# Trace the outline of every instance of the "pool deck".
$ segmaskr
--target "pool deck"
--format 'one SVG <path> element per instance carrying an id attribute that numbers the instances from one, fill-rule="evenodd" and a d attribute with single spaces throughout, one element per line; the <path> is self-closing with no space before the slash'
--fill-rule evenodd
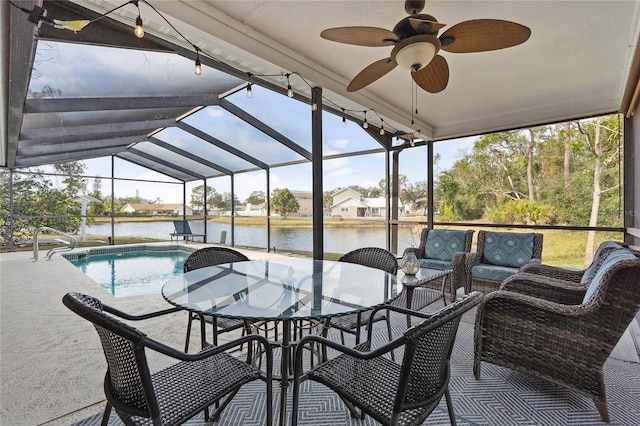
<path id="1" fill-rule="evenodd" d="M 104 356 L 97 342 L 95 330 L 84 320 L 66 308 L 60 300 L 68 292 L 80 292 L 98 297 L 106 303 L 131 313 L 140 313 L 169 308 L 168 304 L 160 294 L 115 298 L 99 286 L 60 255 L 54 255 L 50 261 L 45 260 L 46 251 L 39 252 L 39 261 L 34 262 L 30 252 L 0 253 L 0 425 L 66 425 L 103 411 L 105 398 L 103 393 L 104 367 Z M 164 343 L 180 347 L 184 345 L 187 317 L 180 312 L 160 319 L 145 321 L 142 328 L 155 337 L 162 336 Z M 281 258 L 287 255 L 237 249 L 252 259 Z M 220 336 L 220 341 L 235 336 L 231 332 Z M 192 248 L 206 245 L 190 242 L 185 247 Z"/>
<path id="2" fill-rule="evenodd" d="M 67 309 L 61 302 L 63 295 L 71 291 L 81 292 L 98 297 L 106 303 L 132 313 L 142 313 L 167 308 L 168 304 L 160 294 L 119 298 L 114 298 L 60 255 L 54 255 L 50 261 L 45 260 L 43 251 L 38 262 L 32 261 L 32 252 L 0 253 L 0 425 L 20 426 L 25 425 L 69 425 L 103 411 L 105 399 L 103 391 L 104 359 L 95 330 L 85 321 Z M 144 322 L 140 328 L 155 337 L 162 336 L 163 343 L 183 347 L 187 322 L 185 313 L 179 312 L 170 316 Z M 614 352 L 615 357 L 635 364 L 639 363 L 637 343 L 640 339 L 639 325 L 635 320 Z M 239 249 L 251 259 L 282 258 L 287 255 Z M 151 367 L 161 368 L 163 360 L 150 356 Z M 221 335 L 221 341 L 238 335 L 229 333 Z M 196 242 L 185 245 L 190 248 L 204 246 Z"/>

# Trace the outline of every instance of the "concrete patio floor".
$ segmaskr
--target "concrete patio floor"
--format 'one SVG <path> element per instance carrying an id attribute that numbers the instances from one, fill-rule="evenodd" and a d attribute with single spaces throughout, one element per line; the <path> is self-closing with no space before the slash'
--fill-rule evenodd
<path id="1" fill-rule="evenodd" d="M 67 309 L 61 302 L 63 295 L 71 290 L 97 296 L 106 303 L 133 314 L 167 308 L 168 304 L 160 294 L 116 299 L 62 257 L 56 254 L 50 261 L 44 260 L 44 253 L 40 253 L 40 261 L 32 262 L 32 252 L 0 253 L 0 425 L 69 425 L 103 411 L 105 399 L 102 386 L 105 372 L 105 362 L 95 331 L 88 323 Z M 144 322 L 142 329 L 154 336 L 162 336 L 164 342 L 179 347 L 183 346 L 187 321 L 184 313 L 177 313 L 168 317 Z M 637 381 L 640 376 L 640 363 L 637 344 L 640 339 L 639 324 L 635 320 L 612 356 L 637 365 L 638 375 L 629 379 Z M 285 255 L 239 249 L 250 258 L 285 257 Z M 161 367 L 164 360 L 151 358 L 152 364 Z M 223 334 L 221 338 L 233 338 L 234 334 Z M 189 243 L 187 247 L 200 247 L 195 243 Z"/>

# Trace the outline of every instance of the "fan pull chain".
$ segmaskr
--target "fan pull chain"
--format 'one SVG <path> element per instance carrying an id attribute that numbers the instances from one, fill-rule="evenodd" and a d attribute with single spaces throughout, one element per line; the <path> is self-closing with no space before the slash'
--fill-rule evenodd
<path id="1" fill-rule="evenodd" d="M 412 113 L 411 118 L 411 124 L 413 127 L 414 123 L 414 107 L 416 102 L 415 99 L 414 90 L 411 90 L 412 110 L 411 108 Z M 412 78 L 411 86 L 412 84 L 412 88 L 410 89 L 414 89 L 415 85 L 415 83 Z M 416 115 L 417 113 L 417 106 L 416 108 Z"/>
<path id="2" fill-rule="evenodd" d="M 414 80 L 413 85 L 414 85 L 415 97 L 415 114 L 417 117 L 418 113 L 418 103 L 417 105 L 418 94 L 417 85 Z"/>

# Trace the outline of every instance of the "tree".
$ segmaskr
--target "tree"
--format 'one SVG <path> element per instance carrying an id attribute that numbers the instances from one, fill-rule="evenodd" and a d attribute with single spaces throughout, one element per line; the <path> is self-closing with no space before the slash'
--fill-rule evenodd
<path id="1" fill-rule="evenodd" d="M 266 201 L 266 197 L 265 192 L 261 191 L 253 191 L 245 201 L 245 203 L 254 205 L 258 205 L 265 202 Z"/>
<path id="2" fill-rule="evenodd" d="M 408 183 L 403 191 L 404 198 L 403 203 L 411 205 L 414 210 L 422 209 L 422 215 L 426 216 L 427 212 L 428 202 L 428 188 L 427 181 L 422 180 L 414 184 Z"/>
<path id="3" fill-rule="evenodd" d="M 232 204 L 231 193 L 229 192 L 225 192 L 221 195 L 219 203 L 217 205 L 218 208 L 225 210 L 229 210 L 232 208 Z M 240 204 L 239 198 L 235 195 L 234 194 L 233 201 L 233 206 L 236 206 Z"/>
<path id="4" fill-rule="evenodd" d="M 324 191 L 323 194 L 323 206 L 324 208 L 328 208 L 332 206 L 333 204 L 333 194 L 338 191 L 337 190 L 334 190 L 330 191 Z"/>
<path id="5" fill-rule="evenodd" d="M 10 215 L 9 206 L 9 180 L 10 172 L 3 169 L 0 173 L 0 211 L 2 215 L 0 219 L 0 239 L 5 242 L 11 239 L 9 221 L 12 220 L 14 242 L 23 242 L 31 239 L 36 229 L 42 226 L 48 226 L 64 232 L 74 232 L 79 226 L 81 221 L 80 214 L 80 204 L 74 201 L 63 191 L 54 188 L 52 182 L 40 170 L 36 169 L 23 173 L 13 173 L 13 215 Z"/>
<path id="6" fill-rule="evenodd" d="M 284 219 L 288 213 L 296 213 L 299 209 L 299 204 L 297 200 L 288 188 L 277 188 L 272 191 L 271 198 L 271 208 L 276 214 L 280 214 Z"/>
<path id="7" fill-rule="evenodd" d="M 103 199 L 103 194 L 101 193 L 101 189 L 102 183 L 100 177 L 96 174 L 93 184 L 93 188 L 89 195 L 97 199 L 102 200 L 101 202 L 91 202 L 89 205 L 89 214 L 93 216 L 104 215 L 106 211 L 105 210 L 105 203 Z"/>
<path id="8" fill-rule="evenodd" d="M 618 188 L 618 184 L 603 189 L 604 170 L 611 164 L 617 161 L 620 155 L 620 148 L 617 144 L 618 132 L 617 123 L 610 118 L 598 117 L 592 121 L 585 123 L 579 121 L 576 123 L 580 132 L 584 137 L 593 156 L 594 161 L 592 193 L 591 212 L 588 226 L 593 227 L 597 226 L 602 194 Z M 585 254 L 585 265 L 589 264 L 593 257 L 595 242 L 595 231 L 589 231 L 587 234 L 587 244 Z"/>
<path id="9" fill-rule="evenodd" d="M 204 185 L 198 185 L 192 189 L 190 205 L 198 210 L 204 210 Z M 210 210 L 215 207 L 219 207 L 222 203 L 222 197 L 212 186 L 207 186 L 207 209 Z"/>
<path id="10" fill-rule="evenodd" d="M 85 174 L 86 166 L 82 161 L 70 161 L 72 162 L 60 163 L 54 163 L 54 169 L 58 172 L 67 176 L 62 181 L 65 186 L 64 191 L 70 198 L 80 194 L 84 194 L 86 192 L 87 180 L 81 176 Z"/>

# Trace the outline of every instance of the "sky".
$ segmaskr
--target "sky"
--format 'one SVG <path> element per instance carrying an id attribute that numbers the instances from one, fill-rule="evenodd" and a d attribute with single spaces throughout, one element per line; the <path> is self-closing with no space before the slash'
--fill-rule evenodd
<path id="1" fill-rule="evenodd" d="M 379 181 L 384 178 L 384 154 L 350 157 L 324 162 L 323 186 L 325 191 L 350 185 L 358 185 L 364 187 L 378 186 Z M 143 198 L 153 200 L 159 199 L 165 203 L 182 203 L 182 184 L 162 184 L 146 182 L 116 181 L 116 196 L 122 197 L 138 195 Z M 270 173 L 270 185 L 272 190 L 276 188 L 286 188 L 299 191 L 312 191 L 311 163 L 301 165 L 273 168 Z M 406 175 L 410 183 L 426 180 L 426 146 L 406 149 L 400 156 L 400 174 Z M 463 138 L 458 140 L 435 143 L 435 153 L 442 155 L 437 170 L 441 172 L 450 168 L 460 156 L 460 150 L 469 150 L 476 138 Z M 238 174 L 234 178 L 235 194 L 242 203 L 253 191 L 266 191 L 265 171 Z M 120 159 L 116 159 L 115 168 L 116 176 L 132 179 L 167 181 L 173 181 L 171 178 Z M 85 160 L 87 167 L 86 175 L 108 178 L 111 173 L 111 158 Z M 230 192 L 229 177 L 208 179 L 208 185 L 216 189 L 219 193 Z M 102 193 L 106 195 L 111 193 L 110 180 L 102 179 Z M 187 183 L 187 205 L 190 201 L 191 188 L 203 183 L 200 181 Z M 92 182 L 87 189 L 92 190 Z"/>
<path id="2" fill-rule="evenodd" d="M 175 93 L 206 94 L 207 84 L 215 84 L 218 72 L 204 66 L 202 76 L 194 76 L 192 61 L 175 55 L 63 43 L 46 42 L 39 45 L 30 90 L 39 91 L 48 86 L 58 90 L 61 96 L 139 96 Z M 299 160 L 300 156 L 218 106 L 209 106 L 185 118 L 184 122 L 269 164 L 282 163 Z M 311 152 L 311 109 L 309 105 L 254 85 L 252 98 L 248 98 L 244 89 L 225 98 Z M 347 186 L 377 187 L 385 172 L 384 153 L 327 160 L 323 165 L 323 186 L 325 191 Z M 358 124 L 349 121 L 343 126 L 342 117 L 326 112 L 323 116 L 323 156 L 381 148 Z M 182 203 L 182 185 L 118 180 L 114 183 L 116 197 L 132 197 L 138 195 L 142 198 L 170 203 Z M 227 161 L 245 161 L 225 157 L 229 154 L 174 126 L 155 134 L 157 138 L 224 166 Z M 311 163 L 272 168 L 270 172 L 270 189 L 287 187 L 293 191 L 312 191 Z M 400 175 L 406 175 L 410 183 L 426 180 L 427 147 L 406 148 L 400 155 Z M 435 143 L 435 153 L 441 156 L 436 172 L 450 168 L 462 151 L 471 147 L 476 137 Z M 266 175 L 264 171 L 235 174 L 234 187 L 236 196 L 242 203 L 253 191 L 266 191 Z M 121 159 L 115 159 L 115 176 L 130 179 L 177 182 L 170 178 Z M 107 158 L 84 160 L 87 175 L 101 177 L 101 190 L 104 197 L 111 194 L 111 159 Z M 222 177 L 208 180 L 207 184 L 220 193 L 230 192 L 230 178 Z M 164 150 L 149 142 L 141 142 L 134 147 L 153 155 Z M 199 181 L 187 183 L 187 204 L 193 187 L 203 184 Z M 376 111 L 368 111 L 370 122 L 379 122 Z M 260 146 L 259 154 L 255 154 L 255 146 Z M 94 189 L 91 181 L 87 190 Z M 236 164 L 232 169 L 243 169 Z"/>

